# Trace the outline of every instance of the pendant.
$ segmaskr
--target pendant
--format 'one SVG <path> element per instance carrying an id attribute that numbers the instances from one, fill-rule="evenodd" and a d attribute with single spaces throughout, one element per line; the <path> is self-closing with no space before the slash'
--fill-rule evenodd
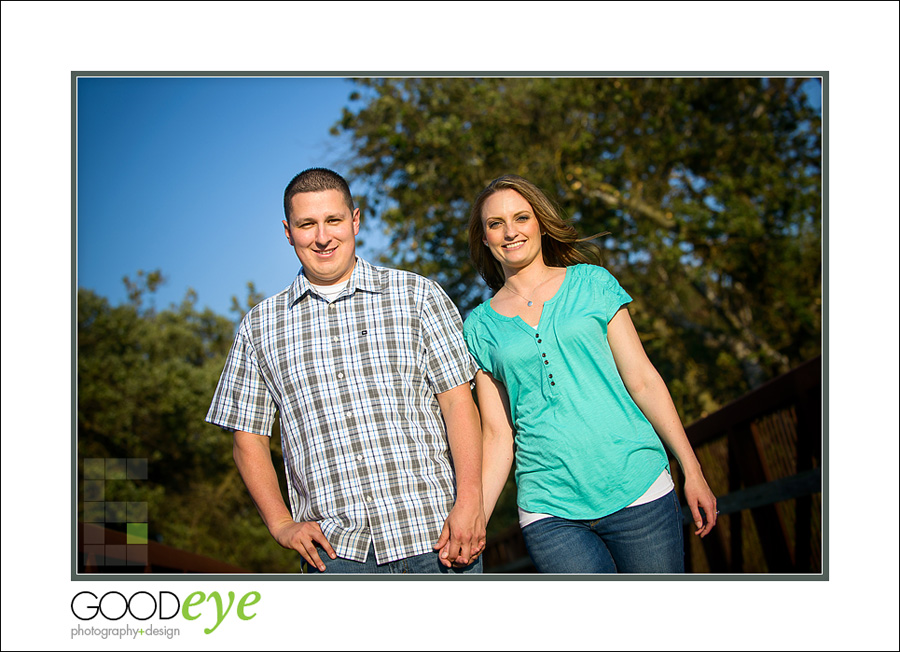
<path id="1" fill-rule="evenodd" d="M 528 301 L 527 304 L 528 308 L 529 307 L 533 306 L 533 301 Z"/>

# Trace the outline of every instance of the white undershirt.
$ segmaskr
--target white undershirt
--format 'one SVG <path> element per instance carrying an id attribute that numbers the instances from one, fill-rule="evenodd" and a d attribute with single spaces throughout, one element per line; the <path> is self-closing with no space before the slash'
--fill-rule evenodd
<path id="1" fill-rule="evenodd" d="M 668 469 L 664 469 L 663 471 L 645 493 L 632 503 L 625 508 L 630 508 L 653 501 L 667 494 L 674 489 L 674 483 Z M 545 518 L 550 518 L 552 514 L 533 513 L 525 511 L 520 507 L 518 510 L 520 527 L 524 527 L 529 524 Z"/>
<path id="2" fill-rule="evenodd" d="M 330 303 L 334 301 L 343 291 L 347 286 L 349 282 L 349 278 L 333 285 L 323 286 L 310 283 L 311 287 L 315 289 L 317 293 L 327 300 Z"/>

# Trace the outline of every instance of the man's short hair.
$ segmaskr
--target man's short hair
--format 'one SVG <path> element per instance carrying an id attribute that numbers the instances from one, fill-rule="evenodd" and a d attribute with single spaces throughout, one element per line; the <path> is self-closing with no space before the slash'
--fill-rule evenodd
<path id="1" fill-rule="evenodd" d="M 291 204 L 293 196 L 300 193 L 313 192 L 320 192 L 330 190 L 338 190 L 342 195 L 352 214 L 354 210 L 354 204 L 348 184 L 345 179 L 338 174 L 328 169 L 322 168 L 310 168 L 296 175 L 286 187 L 284 195 L 284 210 L 286 219 L 290 220 L 291 214 Z"/>

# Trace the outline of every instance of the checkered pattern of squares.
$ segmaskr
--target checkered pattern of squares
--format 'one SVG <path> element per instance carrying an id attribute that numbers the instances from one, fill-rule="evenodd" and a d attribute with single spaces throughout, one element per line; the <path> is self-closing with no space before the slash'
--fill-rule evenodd
<path id="1" fill-rule="evenodd" d="M 83 522 L 101 526 L 97 528 L 85 528 L 83 546 L 84 562 L 99 566 L 122 566 L 126 565 L 145 566 L 148 562 L 148 504 L 144 502 L 107 501 L 107 490 L 109 483 L 119 481 L 146 480 L 148 476 L 147 458 L 85 458 L 83 465 L 84 471 L 82 492 Z M 107 524 L 125 524 L 126 534 L 126 545 L 108 545 L 104 539 L 104 529 Z"/>

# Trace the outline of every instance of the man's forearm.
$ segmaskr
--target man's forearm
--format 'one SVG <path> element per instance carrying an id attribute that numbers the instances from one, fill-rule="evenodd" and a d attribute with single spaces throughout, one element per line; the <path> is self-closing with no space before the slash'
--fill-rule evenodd
<path id="1" fill-rule="evenodd" d="M 457 502 L 475 502 L 480 509 L 482 505 L 482 440 L 479 416 L 467 384 L 437 396 L 447 425 L 447 434 L 457 480 Z"/>
<path id="2" fill-rule="evenodd" d="M 233 454 L 236 465 L 252 499 L 256 506 L 264 523 L 273 535 L 279 526 L 294 521 L 282 497 L 271 456 L 268 437 L 238 431 L 234 433 L 234 441 Z"/>

